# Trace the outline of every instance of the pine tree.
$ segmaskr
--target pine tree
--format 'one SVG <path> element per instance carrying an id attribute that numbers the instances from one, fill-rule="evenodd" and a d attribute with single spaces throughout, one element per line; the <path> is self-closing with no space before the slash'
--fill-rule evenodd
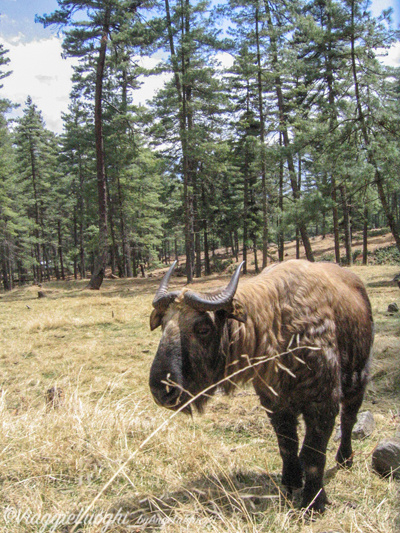
<path id="1" fill-rule="evenodd" d="M 205 3 L 192 3 L 188 0 L 171 4 L 169 0 L 165 0 L 165 31 L 160 37 L 161 46 L 169 53 L 169 59 L 166 67 L 172 72 L 173 78 L 164 91 L 160 91 L 158 101 L 154 102 L 156 112 L 161 119 L 153 129 L 154 134 L 158 134 L 160 139 L 165 134 L 167 121 L 171 126 L 168 132 L 169 144 L 173 150 L 179 150 L 180 156 L 179 171 L 182 175 L 183 187 L 183 204 L 185 236 L 186 272 L 188 282 L 192 281 L 195 272 L 198 277 L 201 271 L 200 252 L 200 244 L 201 222 L 199 218 L 202 197 L 199 176 L 205 156 L 202 146 L 206 146 L 212 136 L 219 111 L 221 90 L 219 81 L 215 74 L 214 58 L 216 43 L 216 32 Z"/>
<path id="2" fill-rule="evenodd" d="M 65 38 L 63 44 L 65 55 L 89 59 L 92 59 L 95 72 L 94 123 L 96 146 L 97 184 L 98 194 L 99 220 L 99 232 L 98 255 L 91 279 L 88 285 L 89 289 L 99 289 L 102 283 L 107 262 L 108 250 L 107 185 L 106 181 L 103 128 L 103 87 L 107 52 L 110 38 L 135 18 L 137 9 L 140 4 L 131 0 L 108 0 L 104 2 L 93 2 L 89 0 L 57 0 L 60 8 L 50 15 L 45 15 L 36 19 L 46 26 L 56 24 L 65 29 Z M 76 21 L 73 15 L 78 10 L 87 14 L 87 21 Z"/>
<path id="3" fill-rule="evenodd" d="M 18 119 L 15 135 L 16 151 L 16 164 L 18 191 L 20 204 L 30 221 L 31 231 L 23 239 L 25 249 L 29 248 L 33 251 L 32 264 L 34 279 L 39 283 L 45 278 L 50 280 L 50 262 L 51 233 L 54 228 L 51 224 L 49 216 L 52 210 L 56 210 L 55 205 L 56 189 L 52 186 L 57 179 L 58 169 L 56 155 L 57 149 L 55 135 L 46 129 L 41 113 L 30 97 L 28 97 L 22 118 Z"/>

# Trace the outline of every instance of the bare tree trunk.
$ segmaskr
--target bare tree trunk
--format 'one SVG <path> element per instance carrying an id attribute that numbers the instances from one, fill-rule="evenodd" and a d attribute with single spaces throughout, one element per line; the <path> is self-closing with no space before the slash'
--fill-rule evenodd
<path id="1" fill-rule="evenodd" d="M 40 283 L 42 282 L 42 259 L 40 247 L 40 236 L 39 232 L 40 222 L 40 214 L 39 201 L 37 189 L 36 161 L 36 158 L 33 143 L 31 137 L 29 137 L 30 147 L 31 170 L 32 184 L 34 196 L 35 227 L 34 232 L 36 242 L 35 245 L 35 252 L 37 264 L 37 282 Z"/>
<path id="2" fill-rule="evenodd" d="M 253 244 L 254 262 L 255 268 L 255 272 L 256 274 L 259 273 L 258 259 L 257 254 L 257 240 L 255 232 L 252 237 Z"/>
<path id="3" fill-rule="evenodd" d="M 171 17 L 170 13 L 169 0 L 165 0 L 166 18 L 171 60 L 173 67 L 175 85 L 180 106 L 179 119 L 180 134 L 182 150 L 183 172 L 183 188 L 185 227 L 186 274 L 188 283 L 193 282 L 193 257 L 194 253 L 193 232 L 193 208 L 192 179 L 191 168 L 188 151 L 188 142 L 187 137 L 190 126 L 188 119 L 188 97 L 190 101 L 190 87 L 181 83 L 181 78 L 185 78 L 187 59 L 185 56 L 185 47 L 181 46 L 182 50 L 181 68 L 179 68 L 178 58 L 175 50 Z M 189 21 L 188 14 L 182 13 L 181 26 L 182 42 L 186 32 L 187 34 Z M 186 8 L 188 8 L 188 2 L 186 1 Z"/>
<path id="4" fill-rule="evenodd" d="M 349 214 L 349 208 L 346 187 L 344 183 L 340 186 L 340 190 L 342 198 L 342 203 L 344 223 L 345 246 L 346 254 L 346 265 L 351 266 L 353 262 L 352 257 L 351 234 L 351 222 Z"/>
<path id="5" fill-rule="evenodd" d="M 60 262 L 61 276 L 62 279 L 65 280 L 64 262 L 63 257 L 62 236 L 61 231 L 61 221 L 59 218 L 58 223 L 58 257 Z"/>
<path id="6" fill-rule="evenodd" d="M 367 266 L 368 262 L 368 210 L 368 206 L 366 205 L 364 206 L 363 219 L 363 255 L 362 264 Z"/>
<path id="7" fill-rule="evenodd" d="M 330 4 L 327 10 L 327 29 L 328 35 L 327 50 L 325 55 L 326 73 L 326 77 L 328 89 L 328 98 L 330 114 L 330 128 L 332 132 L 337 124 L 337 114 L 334 89 L 334 83 L 331 48 L 332 48 L 332 26 Z M 340 265 L 340 243 L 339 222 L 338 211 L 337 190 L 335 174 L 335 163 L 333 160 L 333 165 L 330 171 L 331 192 L 333 225 L 334 240 L 335 258 L 336 263 Z"/>
<path id="8" fill-rule="evenodd" d="M 200 229 L 200 225 L 198 207 L 199 209 L 197 195 L 194 195 L 193 203 L 194 219 L 194 240 L 195 262 L 195 276 L 199 279 L 201 276 L 201 246 Z M 194 188 L 196 189 L 196 184 L 194 184 Z"/>
<path id="9" fill-rule="evenodd" d="M 244 263 L 243 268 L 243 274 L 247 274 L 247 261 L 248 227 L 248 182 L 247 167 L 247 163 L 246 166 L 244 180 L 244 186 L 243 209 L 243 259 Z"/>
<path id="10" fill-rule="evenodd" d="M 375 169 L 375 182 L 386 219 L 398 249 L 400 252 L 400 235 L 397 227 L 395 218 L 391 209 L 386 195 L 385 186 L 385 181 L 382 175 L 377 162 L 374 156 L 364 114 L 362 107 L 357 72 L 355 46 L 355 29 L 354 22 L 355 0 L 351 0 L 351 25 L 352 29 L 351 36 L 351 57 L 353 78 L 358 117 L 365 146 L 367 149 L 367 158 L 369 163 Z"/>
<path id="11" fill-rule="evenodd" d="M 284 239 L 283 224 L 282 220 L 283 216 L 283 180 L 284 170 L 283 161 L 280 157 L 279 166 L 279 192 L 278 205 L 279 209 L 278 222 L 278 257 L 280 262 L 284 261 Z M 279 142 L 280 148 L 282 145 L 282 136 L 280 132 L 279 138 Z"/>
<path id="12" fill-rule="evenodd" d="M 338 265 L 341 261 L 340 254 L 340 241 L 339 226 L 339 222 L 337 202 L 337 194 L 336 181 L 334 176 L 332 174 L 331 179 L 331 191 L 332 205 L 333 227 L 334 238 L 335 260 Z"/>
<path id="13" fill-rule="evenodd" d="M 177 261 L 179 260 L 178 247 L 178 241 L 176 237 L 175 236 L 174 242 L 174 246 L 175 260 Z"/>
<path id="14" fill-rule="evenodd" d="M 2 249 L 2 258 L 1 263 L 2 265 L 3 283 L 4 290 L 7 291 L 11 290 L 11 286 L 10 279 L 8 274 L 7 259 L 7 248 L 5 244 L 3 244 Z"/>
<path id="15" fill-rule="evenodd" d="M 108 255 L 108 232 L 107 209 L 107 197 L 104 152 L 103 123 L 102 116 L 103 81 L 109 29 L 110 7 L 108 7 L 105 13 L 105 19 L 103 25 L 102 35 L 97 63 L 96 76 L 95 105 L 95 129 L 96 149 L 97 181 L 99 212 L 99 251 L 95 261 L 94 268 L 91 278 L 87 287 L 92 290 L 99 290 L 103 281 Z"/>
<path id="16" fill-rule="evenodd" d="M 259 8 L 257 3 L 256 8 L 256 34 L 257 56 L 257 83 L 258 87 L 259 109 L 260 130 L 261 152 L 261 168 L 262 190 L 262 214 L 263 222 L 262 245 L 262 268 L 267 267 L 268 255 L 268 202 L 267 197 L 266 174 L 265 147 L 265 128 L 262 83 L 261 56 L 260 50 L 259 27 Z"/>
<path id="17" fill-rule="evenodd" d="M 77 250 L 78 245 L 78 241 L 77 220 L 77 208 L 75 204 L 74 208 L 73 221 L 73 235 L 74 249 Z M 73 262 L 74 279 L 77 280 L 78 278 L 78 263 L 77 259 L 78 257 L 77 253 L 74 253 Z M 82 269 L 81 271 L 81 279 L 82 277 Z"/>
<path id="18" fill-rule="evenodd" d="M 208 276 L 211 274 L 210 261 L 209 255 L 208 234 L 207 226 L 207 222 L 205 219 L 204 224 L 204 228 L 203 232 L 204 238 L 204 255 L 205 271 L 205 275 Z"/>

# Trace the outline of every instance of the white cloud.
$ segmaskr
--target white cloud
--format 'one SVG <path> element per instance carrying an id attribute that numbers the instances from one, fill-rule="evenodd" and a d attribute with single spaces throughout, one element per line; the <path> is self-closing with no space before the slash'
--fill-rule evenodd
<path id="1" fill-rule="evenodd" d="M 31 96 L 33 101 L 42 112 L 47 127 L 59 134 L 62 130 L 61 114 L 68 111 L 69 96 L 72 86 L 71 80 L 73 59 L 62 59 L 61 39 L 54 36 L 50 38 L 26 42 L 16 36 L 7 40 L 0 37 L 0 41 L 9 52 L 10 63 L 7 67 L 14 72 L 2 81 L 4 86 L 0 93 L 0 97 L 6 98 L 22 106 L 12 115 L 19 115 L 24 107 L 27 97 Z M 152 98 L 167 80 L 171 79 L 171 73 L 164 73 L 148 77 L 140 77 L 144 84 L 132 94 L 135 104 L 143 103 Z M 400 66 L 400 42 L 396 42 L 380 59 L 385 65 Z M 156 67 L 160 59 L 147 57 L 138 58 L 140 66 L 147 68 L 152 68 Z M 229 54 L 221 52 L 217 57 L 223 67 L 230 67 L 234 58 Z"/>
<path id="2" fill-rule="evenodd" d="M 62 40 L 55 37 L 27 42 L 23 42 L 19 37 L 15 36 L 7 40 L 0 37 L 0 41 L 8 51 L 10 62 L 7 68 L 13 71 L 11 75 L 2 81 L 4 86 L 0 93 L 1 97 L 6 98 L 22 106 L 13 112 L 11 116 L 19 116 L 29 95 L 40 111 L 41 111 L 47 127 L 57 133 L 62 133 L 62 123 L 61 114 L 68 111 L 69 95 L 72 88 L 71 76 L 73 72 L 72 65 L 78 60 L 66 59 L 61 58 L 62 47 L 61 46 Z M 144 103 L 153 97 L 156 93 L 170 77 L 170 73 L 163 73 L 157 76 L 141 77 L 143 85 L 133 93 L 133 101 L 137 104 Z M 141 66 L 147 68 L 155 68 L 160 60 L 155 58 L 146 57 L 138 59 Z"/>
<path id="3" fill-rule="evenodd" d="M 384 64 L 388 66 L 399 67 L 400 65 L 400 42 L 396 42 L 388 51 L 384 51 L 380 57 L 380 61 Z"/>
<path id="4" fill-rule="evenodd" d="M 11 75 L 3 80 L 3 88 L 0 93 L 1 97 L 7 98 L 23 107 L 28 96 L 31 96 L 33 101 L 42 112 L 47 127 L 58 133 L 62 131 L 61 113 L 67 111 L 70 91 L 72 87 L 71 78 L 73 60 L 61 58 L 61 39 L 54 37 L 49 39 L 37 40 L 26 43 L 21 42 L 14 38 L 8 41 L 0 39 L 5 49 L 9 49 L 8 56 L 10 60 L 8 68 L 13 71 Z"/>

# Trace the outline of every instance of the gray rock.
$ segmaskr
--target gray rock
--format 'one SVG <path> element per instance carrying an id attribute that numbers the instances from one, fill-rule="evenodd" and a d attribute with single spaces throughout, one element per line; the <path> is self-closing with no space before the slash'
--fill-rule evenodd
<path id="1" fill-rule="evenodd" d="M 367 437 L 372 433 L 376 426 L 374 418 L 370 411 L 365 411 L 358 414 L 356 423 L 353 429 L 352 434 L 352 438 L 358 440 L 363 439 Z M 341 429 L 340 424 L 336 429 L 333 439 L 335 442 L 341 440 Z"/>
<path id="2" fill-rule="evenodd" d="M 386 477 L 391 475 L 396 478 L 400 478 L 400 438 L 392 438 L 380 442 L 372 454 L 372 466 L 374 470 L 382 476 Z"/>
<path id="3" fill-rule="evenodd" d="M 370 411 L 365 411 L 358 414 L 357 421 L 353 429 L 352 434 L 352 438 L 360 440 L 365 438 L 372 434 L 376 426 L 374 418 Z"/>
<path id="4" fill-rule="evenodd" d="M 340 423 L 336 428 L 335 433 L 333 439 L 335 443 L 341 439 L 341 428 Z"/>

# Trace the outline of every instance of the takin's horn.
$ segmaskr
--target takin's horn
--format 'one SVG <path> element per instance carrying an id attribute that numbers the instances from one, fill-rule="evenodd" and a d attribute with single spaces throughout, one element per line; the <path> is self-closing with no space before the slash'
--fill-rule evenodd
<path id="1" fill-rule="evenodd" d="M 168 292 L 168 284 L 177 263 L 175 260 L 168 271 L 164 276 L 157 291 L 152 303 L 153 307 L 159 309 L 166 309 L 175 299 L 180 293 L 179 291 Z"/>
<path id="2" fill-rule="evenodd" d="M 216 311 L 227 308 L 231 303 L 236 292 L 239 280 L 241 268 L 245 262 L 243 261 L 236 269 L 236 270 L 227 286 L 216 294 L 204 294 L 200 295 L 190 291 L 184 292 L 184 301 L 191 307 L 199 311 Z"/>

